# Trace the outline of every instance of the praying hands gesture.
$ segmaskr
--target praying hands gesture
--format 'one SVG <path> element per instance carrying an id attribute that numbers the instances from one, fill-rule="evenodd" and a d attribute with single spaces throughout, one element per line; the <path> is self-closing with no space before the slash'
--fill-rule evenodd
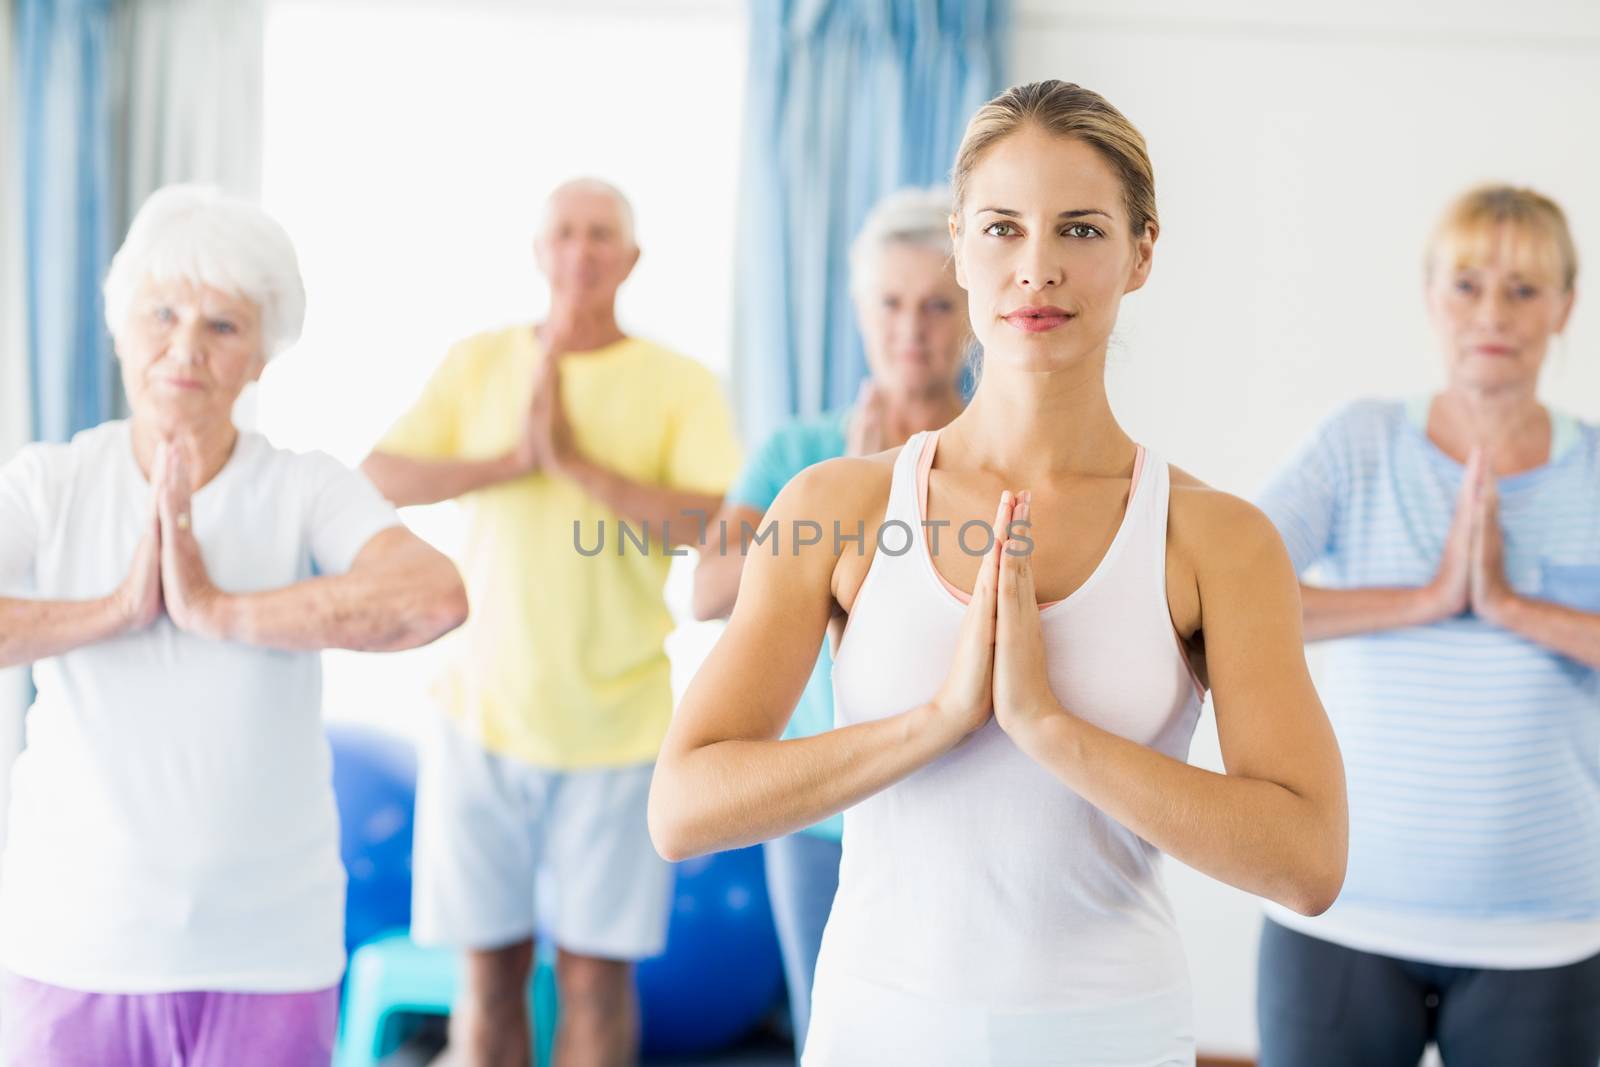
<path id="1" fill-rule="evenodd" d="M 1180 637 L 1197 633 L 1205 605 L 1205 670 L 1212 685 L 1226 774 L 1204 769 L 1091 722 L 1086 709 L 1066 708 L 1051 687 L 1031 553 L 1031 493 L 1002 492 L 995 514 L 993 539 L 959 622 L 945 676 L 930 700 L 802 739 L 780 737 L 815 659 L 804 655 L 823 632 L 838 599 L 839 556 L 819 549 L 784 561 L 752 555 L 729 627 L 686 693 L 663 746 L 651 792 L 651 838 L 670 860 L 771 839 L 850 807 L 939 760 L 993 722 L 1019 752 L 1084 801 L 1155 847 L 1212 876 L 1308 915 L 1327 908 L 1344 874 L 1344 782 L 1335 743 L 1303 662 L 1293 570 L 1277 533 L 1260 512 L 1181 473 L 1175 477 L 1168 529 L 1168 606 Z M 892 484 L 881 460 L 844 458 L 810 468 L 788 485 L 770 510 L 779 522 L 820 514 L 843 518 L 878 513 Z"/>
<path id="2" fill-rule="evenodd" d="M 1437 573 L 1423 591 L 1431 606 L 1432 622 L 1470 612 L 1487 621 L 1500 624 L 1507 604 L 1516 597 L 1505 575 L 1503 531 L 1499 519 L 1497 485 L 1482 448 L 1474 448 L 1470 453 L 1457 497 L 1455 509 Z"/>
<path id="3" fill-rule="evenodd" d="M 999 593 L 996 605 L 996 634 L 994 701 L 996 720 L 1007 734 L 1020 741 L 1022 735 L 1052 716 L 1065 714 L 1051 691 L 1047 677 L 1042 629 L 1032 570 L 1032 541 L 1028 534 L 1031 517 L 1031 492 L 1025 490 L 1013 497 L 1011 514 L 1004 532 L 1001 555 Z"/>
<path id="4" fill-rule="evenodd" d="M 883 450 L 889 446 L 886 422 L 886 400 L 883 393 L 870 378 L 861 384 L 854 407 L 848 421 L 846 437 L 846 455 L 855 456 L 869 455 Z"/>
<path id="5" fill-rule="evenodd" d="M 221 616 L 227 597 L 211 582 L 191 520 L 192 487 L 190 454 L 180 445 L 169 443 L 159 448 L 154 468 L 160 542 L 161 592 L 167 614 L 178 629 L 208 638 L 222 638 L 224 628 Z"/>
<path id="6" fill-rule="evenodd" d="M 1500 622 L 1503 606 L 1516 596 L 1505 575 L 1503 533 L 1499 517 L 1497 483 L 1480 454 L 1477 486 L 1473 500 L 1472 517 L 1472 548 L 1469 571 L 1469 598 L 1473 613 L 1491 622 Z"/>
<path id="7" fill-rule="evenodd" d="M 562 401 L 560 367 L 569 349 L 567 337 L 552 330 L 548 335 L 522 434 L 513 453 L 518 470 L 525 475 L 542 471 L 553 474 L 562 473 L 571 465 L 577 453 L 573 432 Z"/>
<path id="8" fill-rule="evenodd" d="M 398 524 L 379 529 L 364 543 L 344 571 L 291 581 L 277 588 L 228 593 L 212 581 L 191 513 L 197 459 L 188 447 L 169 440 L 157 445 L 148 467 L 149 501 L 137 520 L 139 532 L 125 577 L 108 593 L 86 599 L 0 597 L 0 667 L 32 663 L 100 642 L 140 633 L 166 615 L 177 629 L 199 637 L 291 652 L 339 648 L 369 651 L 399 650 L 427 643 L 461 623 L 468 609 L 460 576 L 449 559 Z M 231 532 L 224 528 L 210 532 L 221 540 Z M 236 521 L 233 516 L 220 516 L 218 522 Z"/>
<path id="9" fill-rule="evenodd" d="M 1006 733 L 1016 739 L 1049 717 L 1066 714 L 1054 697 L 1048 682 L 1042 631 L 1032 569 L 1033 540 L 1029 537 L 1031 493 L 1003 492 L 995 518 L 994 542 L 984 561 L 962 624 L 950 672 L 934 703 L 945 720 L 966 734 L 985 724 L 992 715 Z"/>
<path id="10" fill-rule="evenodd" d="M 147 628 L 165 612 L 179 629 L 209 637 L 220 636 L 219 612 L 224 596 L 210 580 L 191 521 L 191 464 L 185 447 L 168 441 L 158 446 L 150 474 L 152 494 L 145 532 L 137 545 L 129 574 L 113 596 L 125 633 Z"/>

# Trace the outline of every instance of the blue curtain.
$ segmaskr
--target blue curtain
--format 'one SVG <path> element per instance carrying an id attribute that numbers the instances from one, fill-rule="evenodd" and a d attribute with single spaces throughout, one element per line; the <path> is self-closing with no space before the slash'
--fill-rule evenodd
<path id="1" fill-rule="evenodd" d="M 113 187 L 111 173 L 112 127 L 110 77 L 115 30 L 113 0 L 19 0 L 17 7 L 17 77 L 22 107 L 19 122 L 24 240 L 23 272 L 30 326 L 28 345 L 34 433 L 41 440 L 60 441 L 113 415 L 116 376 L 99 289 L 112 252 Z"/>
<path id="2" fill-rule="evenodd" d="M 899 186 L 944 183 L 966 122 L 977 107 L 1004 88 L 1003 58 L 1009 11 L 1007 0 L 752 0 L 736 282 L 735 379 L 745 437 L 754 443 L 792 415 L 812 415 L 850 401 L 867 370 L 848 295 L 847 258 L 849 243 L 875 200 Z"/>

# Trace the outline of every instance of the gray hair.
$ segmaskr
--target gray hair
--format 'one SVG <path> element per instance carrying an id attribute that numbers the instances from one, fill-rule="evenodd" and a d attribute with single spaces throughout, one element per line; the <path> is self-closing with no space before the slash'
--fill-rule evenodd
<path id="1" fill-rule="evenodd" d="M 900 189 L 879 200 L 869 213 L 850 248 L 849 256 L 851 292 L 858 293 L 871 281 L 873 268 L 880 252 L 887 246 L 899 243 L 922 245 L 942 253 L 948 258 L 953 252 L 949 229 L 952 200 L 949 187 L 938 186 L 925 188 L 909 187 Z"/>
<path id="2" fill-rule="evenodd" d="M 147 279 L 162 281 L 181 280 L 237 294 L 255 303 L 260 313 L 264 357 L 269 359 L 299 338 L 304 322 L 305 292 L 293 243 L 282 226 L 254 203 L 224 194 L 214 186 L 179 184 L 165 186 L 150 195 L 135 216 L 123 244 L 112 259 L 103 287 L 107 325 L 114 335 L 126 325 L 138 287 Z"/>
<path id="3" fill-rule="evenodd" d="M 563 192 L 576 191 L 606 195 L 617 203 L 623 241 L 628 246 L 637 248 L 635 222 L 632 205 L 622 191 L 614 185 L 596 177 L 582 176 L 565 181 L 552 190 L 545 202 L 541 223 L 541 227 L 548 226 L 551 203 Z"/>

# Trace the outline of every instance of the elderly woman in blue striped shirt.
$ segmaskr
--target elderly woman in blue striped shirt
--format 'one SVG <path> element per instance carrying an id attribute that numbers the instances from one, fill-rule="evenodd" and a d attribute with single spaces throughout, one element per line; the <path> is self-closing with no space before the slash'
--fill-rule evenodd
<path id="1" fill-rule="evenodd" d="M 1447 1067 L 1525 1063 L 1551 1067 L 1594 1067 L 1600 1060 L 1600 428 L 1541 405 L 1536 386 L 1552 340 L 1564 331 L 1574 300 L 1578 258 L 1561 208 L 1532 190 L 1491 185 L 1457 199 L 1436 230 L 1426 257 L 1426 298 L 1448 373 L 1442 392 L 1408 401 L 1359 401 L 1336 413 L 1272 482 L 1261 499 L 1301 572 L 1307 638 L 1330 641 L 1323 692 L 1347 764 L 1351 829 L 1348 877 L 1337 905 L 1310 919 L 1270 906 L 1262 941 L 1259 998 L 1263 1067 L 1415 1067 L 1428 1042 L 1437 1043 Z"/>

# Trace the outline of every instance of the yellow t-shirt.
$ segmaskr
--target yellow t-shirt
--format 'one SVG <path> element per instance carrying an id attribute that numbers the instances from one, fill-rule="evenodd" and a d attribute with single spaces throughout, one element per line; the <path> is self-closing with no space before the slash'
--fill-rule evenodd
<path id="1" fill-rule="evenodd" d="M 663 643 L 673 624 L 662 595 L 671 560 L 654 530 L 647 553 L 620 537 L 619 517 L 568 479 L 537 473 L 464 495 L 469 527 L 462 566 L 472 610 L 440 692 L 447 708 L 491 750 L 537 766 L 564 769 L 630 765 L 654 760 L 672 713 L 671 674 Z M 631 338 L 565 359 L 560 369 L 563 407 L 582 455 L 636 482 L 716 495 L 724 493 L 742 462 L 729 411 L 717 378 L 699 363 L 645 341 Z M 403 415 L 378 445 L 378 450 L 418 458 L 490 458 L 510 450 L 523 431 L 542 354 L 531 326 L 521 326 L 472 336 L 454 345 L 412 409 Z M 591 554 L 603 526 L 605 542 L 600 554 Z"/>

